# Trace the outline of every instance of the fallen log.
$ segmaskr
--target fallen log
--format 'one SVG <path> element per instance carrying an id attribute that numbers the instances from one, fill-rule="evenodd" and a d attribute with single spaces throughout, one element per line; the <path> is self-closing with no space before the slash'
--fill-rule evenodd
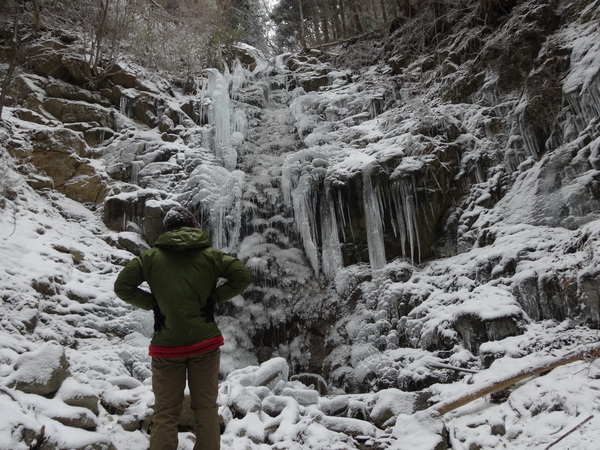
<path id="1" fill-rule="evenodd" d="M 589 344 L 581 347 L 565 354 L 561 356 L 550 359 L 544 359 L 538 366 L 525 369 L 496 380 L 488 382 L 480 386 L 475 386 L 473 390 L 464 394 L 459 395 L 431 406 L 428 410 L 444 415 L 449 412 L 480 398 L 511 386 L 523 380 L 549 371 L 557 367 L 581 360 L 592 360 L 600 357 L 600 344 Z"/>

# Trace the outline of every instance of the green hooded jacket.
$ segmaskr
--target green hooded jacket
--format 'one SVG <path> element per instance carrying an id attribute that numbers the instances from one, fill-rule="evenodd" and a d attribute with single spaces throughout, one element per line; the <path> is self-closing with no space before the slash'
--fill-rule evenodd
<path id="1" fill-rule="evenodd" d="M 153 335 L 151 345 L 171 347 L 195 344 L 222 335 L 215 322 L 208 322 L 202 312 L 210 297 L 216 302 L 224 302 L 243 292 L 252 281 L 248 268 L 239 260 L 219 250 L 212 248 L 210 239 L 206 233 L 199 229 L 184 227 L 165 233 L 158 238 L 154 247 L 135 258 L 126 265 L 119 274 L 114 285 L 114 290 L 117 296 L 129 304 L 150 311 L 157 305 L 166 319 L 164 327 Z M 147 282 L 150 292 L 140 288 L 142 282 Z M 225 283 L 217 285 L 219 278 L 225 278 Z"/>

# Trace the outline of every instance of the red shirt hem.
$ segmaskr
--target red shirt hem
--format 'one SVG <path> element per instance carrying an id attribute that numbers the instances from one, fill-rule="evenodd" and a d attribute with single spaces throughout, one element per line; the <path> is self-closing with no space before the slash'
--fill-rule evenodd
<path id="1" fill-rule="evenodd" d="M 184 346 L 168 347 L 152 345 L 149 346 L 149 356 L 154 357 L 166 358 L 173 357 L 181 357 L 190 356 L 201 353 L 207 352 L 224 345 L 224 340 L 222 335 L 194 344 Z"/>

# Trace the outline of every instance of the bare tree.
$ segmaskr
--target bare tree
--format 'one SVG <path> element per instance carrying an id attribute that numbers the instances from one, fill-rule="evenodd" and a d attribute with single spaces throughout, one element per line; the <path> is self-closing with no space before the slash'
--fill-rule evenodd
<path id="1" fill-rule="evenodd" d="M 130 23 L 134 20 L 130 10 L 131 2 L 124 3 L 117 0 L 102 0 L 88 4 L 90 15 L 82 18 L 89 20 L 85 29 L 87 68 L 86 78 L 94 86 L 104 79 L 117 61 L 121 54 L 123 42 L 127 35 Z"/>
<path id="2" fill-rule="evenodd" d="M 41 7 L 40 0 L 31 0 L 32 4 L 32 25 L 34 30 L 38 31 L 43 28 L 41 11 Z"/>
<path id="3" fill-rule="evenodd" d="M 18 63 L 18 59 L 20 43 L 20 37 L 18 31 L 20 22 L 21 10 L 21 6 L 18 2 L 15 6 L 12 37 L 10 42 L 9 59 L 9 65 L 2 84 L 0 92 L 0 122 L 2 122 L 2 114 L 7 92 L 12 82 L 13 76 Z"/>
<path id="4" fill-rule="evenodd" d="M 410 2 L 410 0 L 397 0 L 398 5 L 402 14 L 407 17 L 411 17 L 412 15 L 412 8 Z"/>
<path id="5" fill-rule="evenodd" d="M 350 21 L 352 25 L 352 30 L 354 34 L 359 34 L 364 32 L 363 27 L 361 21 L 361 16 L 359 12 L 359 8 L 356 0 L 349 0 L 350 14 Z"/>
<path id="6" fill-rule="evenodd" d="M 135 6 L 142 2 L 134 0 L 125 1 L 117 0 L 62 0 L 45 3 L 38 0 L 31 0 L 33 4 L 32 25 L 42 27 L 40 17 L 43 16 L 44 26 L 69 30 L 76 30 L 82 39 L 81 53 L 85 64 L 82 70 L 82 75 L 91 87 L 95 87 L 106 77 L 122 54 L 124 43 L 128 35 L 135 17 L 133 13 Z"/>
<path id="7" fill-rule="evenodd" d="M 377 0 L 371 0 L 371 7 L 370 9 L 372 13 L 372 17 L 373 21 L 371 24 L 378 22 L 378 15 L 377 17 L 378 7 L 376 1 Z M 372 28 L 373 28 L 373 26 L 369 27 Z"/>
<path id="8" fill-rule="evenodd" d="M 388 21 L 388 15 L 386 9 L 386 4 L 385 0 L 380 0 L 380 5 L 382 13 L 382 18 L 384 23 L 387 23 Z"/>
<path id="9" fill-rule="evenodd" d="M 318 6 L 316 0 L 310 0 L 309 5 L 310 5 L 312 22 L 313 40 L 314 44 L 320 46 L 323 42 L 321 30 L 321 23 L 320 18 L 323 14 L 322 13 L 323 9 Z"/>
<path id="10" fill-rule="evenodd" d="M 346 17 L 344 2 L 344 0 L 333 0 L 336 5 L 335 9 L 337 10 L 337 16 L 338 20 L 341 25 L 341 36 L 345 37 L 349 35 L 348 27 L 348 23 Z"/>
<path id="11" fill-rule="evenodd" d="M 302 0 L 298 0 L 298 5 L 300 16 L 300 44 L 302 49 L 306 48 L 307 47 L 306 42 L 306 30 L 304 12 L 302 2 Z"/>

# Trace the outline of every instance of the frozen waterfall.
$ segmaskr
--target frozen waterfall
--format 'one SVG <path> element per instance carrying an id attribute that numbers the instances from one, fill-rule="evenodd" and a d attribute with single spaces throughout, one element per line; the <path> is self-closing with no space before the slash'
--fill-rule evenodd
<path id="1" fill-rule="evenodd" d="M 396 139 L 365 151 L 355 144 L 345 144 L 342 136 L 335 136 L 332 130 L 338 128 L 360 136 L 365 129 L 375 137 L 379 125 L 366 121 L 377 108 L 373 103 L 382 101 L 379 95 L 366 95 L 357 88 L 339 81 L 327 92 L 308 92 L 299 85 L 291 90 L 286 87 L 290 77 L 279 57 L 273 66 L 257 74 L 251 74 L 238 63 L 233 65 L 233 74 L 211 70 L 207 96 L 212 99 L 215 155 L 223 160 L 223 171 L 211 166 L 196 169 L 189 179 L 194 186 L 191 202 L 214 227 L 213 238 L 215 246 L 232 249 L 239 240 L 245 222 L 268 223 L 272 217 L 281 216 L 293 222 L 307 260 L 316 276 L 323 275 L 332 281 L 345 263 L 368 261 L 373 272 L 384 268 L 390 255 L 399 255 L 415 263 L 421 259 L 417 192 L 413 172 L 421 167 L 418 155 L 405 157 L 402 143 L 411 139 Z M 397 158 L 396 166 L 384 168 L 377 150 L 387 159 L 391 156 Z M 302 143 L 304 148 L 282 151 L 295 139 Z M 288 117 L 294 127 L 282 128 L 281 116 Z M 240 160 L 245 173 L 235 169 Z M 274 89 L 262 96 L 261 89 Z"/>

